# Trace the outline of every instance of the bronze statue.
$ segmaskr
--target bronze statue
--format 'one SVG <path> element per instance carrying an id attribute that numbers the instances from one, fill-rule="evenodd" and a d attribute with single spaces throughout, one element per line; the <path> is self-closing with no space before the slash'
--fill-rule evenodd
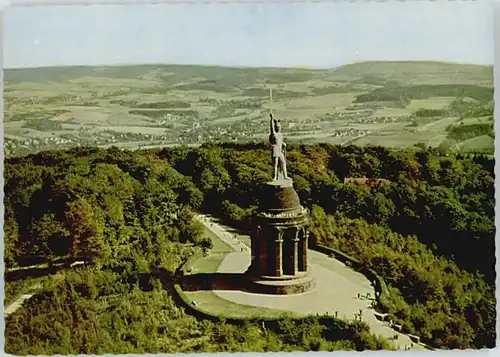
<path id="1" fill-rule="evenodd" d="M 286 160 L 285 157 L 286 144 L 283 139 L 283 135 L 281 131 L 281 124 L 275 119 L 274 119 L 272 114 L 270 114 L 270 131 L 269 140 L 272 146 L 272 158 L 274 165 L 273 181 L 286 179 L 286 180 L 290 179 L 287 174 Z"/>

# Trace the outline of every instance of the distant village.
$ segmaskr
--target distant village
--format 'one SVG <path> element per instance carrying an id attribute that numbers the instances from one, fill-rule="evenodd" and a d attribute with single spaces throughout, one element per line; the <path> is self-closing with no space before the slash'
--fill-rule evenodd
<path id="1" fill-rule="evenodd" d="M 265 137 L 267 133 L 267 121 L 263 121 L 261 113 L 250 115 L 246 118 L 230 122 L 212 123 L 216 117 L 203 120 L 195 116 L 167 114 L 154 120 L 150 126 L 158 129 L 157 133 L 124 132 L 119 130 L 112 130 L 93 125 L 81 125 L 79 129 L 69 132 L 60 133 L 56 130 L 45 129 L 46 137 L 39 137 L 33 130 L 23 137 L 6 135 L 4 141 L 4 153 L 6 157 L 17 156 L 31 154 L 44 150 L 57 149 L 65 149 L 77 146 L 92 146 L 109 147 L 114 145 L 124 149 L 130 149 L 155 146 L 188 144 L 200 144 L 204 142 L 245 142 Z M 412 116 L 372 116 L 374 110 L 368 109 L 353 111 L 328 113 L 324 115 L 301 120 L 285 119 L 285 126 L 286 136 L 292 141 L 302 141 L 315 135 L 328 133 L 330 137 L 338 137 L 355 138 L 369 134 L 373 131 L 349 126 L 351 124 L 365 124 L 412 121 Z"/>

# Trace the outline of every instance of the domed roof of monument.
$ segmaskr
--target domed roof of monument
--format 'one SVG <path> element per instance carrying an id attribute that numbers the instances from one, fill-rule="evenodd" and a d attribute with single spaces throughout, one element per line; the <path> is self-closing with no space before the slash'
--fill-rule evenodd
<path id="1" fill-rule="evenodd" d="M 267 183 L 264 188 L 264 193 L 260 201 L 260 210 L 262 211 L 277 212 L 275 213 L 281 212 L 300 211 L 301 209 L 300 200 L 297 193 L 294 189 L 292 180 L 276 180 Z"/>

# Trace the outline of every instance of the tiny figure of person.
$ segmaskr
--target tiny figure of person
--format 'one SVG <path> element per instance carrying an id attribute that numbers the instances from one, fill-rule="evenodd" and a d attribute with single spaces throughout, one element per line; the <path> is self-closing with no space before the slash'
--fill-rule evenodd
<path id="1" fill-rule="evenodd" d="M 281 126 L 279 122 L 273 118 L 273 114 L 270 114 L 270 131 L 269 140 L 272 146 L 272 158 L 274 165 L 274 169 L 273 180 L 275 181 L 281 179 L 290 179 L 287 174 L 287 170 L 285 157 L 283 152 L 286 147 L 286 144 L 283 139 L 283 135 L 281 132 Z"/>

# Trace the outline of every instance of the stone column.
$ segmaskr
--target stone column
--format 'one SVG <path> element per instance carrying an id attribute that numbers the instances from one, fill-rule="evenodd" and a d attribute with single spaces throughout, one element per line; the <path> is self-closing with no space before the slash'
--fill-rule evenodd
<path id="1" fill-rule="evenodd" d="M 303 233 L 302 242 L 303 240 L 302 248 L 303 270 L 303 271 L 307 271 L 308 269 L 308 255 L 307 257 L 308 240 L 309 232 L 307 227 L 304 227 L 303 229 Z"/>
<path id="2" fill-rule="evenodd" d="M 258 265 L 257 263 L 258 268 L 257 272 L 262 275 L 263 274 L 267 274 L 266 272 L 268 269 L 267 263 L 269 251 L 268 251 L 267 230 L 261 229 L 259 235 L 257 239 L 257 247 L 256 251 L 258 252 L 258 256 L 256 258 L 258 261 Z"/>
<path id="3" fill-rule="evenodd" d="M 282 266 L 283 256 L 282 250 L 283 246 L 283 233 L 282 229 L 277 228 L 277 235 L 275 243 L 276 243 L 275 248 L 276 248 L 275 253 L 275 276 L 282 276 L 283 274 L 283 270 Z"/>
<path id="4" fill-rule="evenodd" d="M 292 262 L 292 269 L 293 275 L 296 275 L 299 269 L 298 262 L 299 250 L 298 252 L 299 235 L 299 231 L 300 233 L 299 227 L 295 227 L 295 234 L 292 245 L 292 258 L 291 256 Z"/>
<path id="5" fill-rule="evenodd" d="M 298 230 L 299 234 L 298 249 L 298 271 L 304 271 L 303 256 L 303 242 L 304 244 L 302 237 L 300 233 L 301 231 L 300 227 Z"/>
<path id="6" fill-rule="evenodd" d="M 259 260 L 259 246 L 261 239 L 261 227 L 257 226 L 254 232 L 254 236 L 252 237 L 251 248 L 252 259 L 252 263 L 251 263 L 253 271 L 259 271 L 259 265 L 260 267 Z"/>

